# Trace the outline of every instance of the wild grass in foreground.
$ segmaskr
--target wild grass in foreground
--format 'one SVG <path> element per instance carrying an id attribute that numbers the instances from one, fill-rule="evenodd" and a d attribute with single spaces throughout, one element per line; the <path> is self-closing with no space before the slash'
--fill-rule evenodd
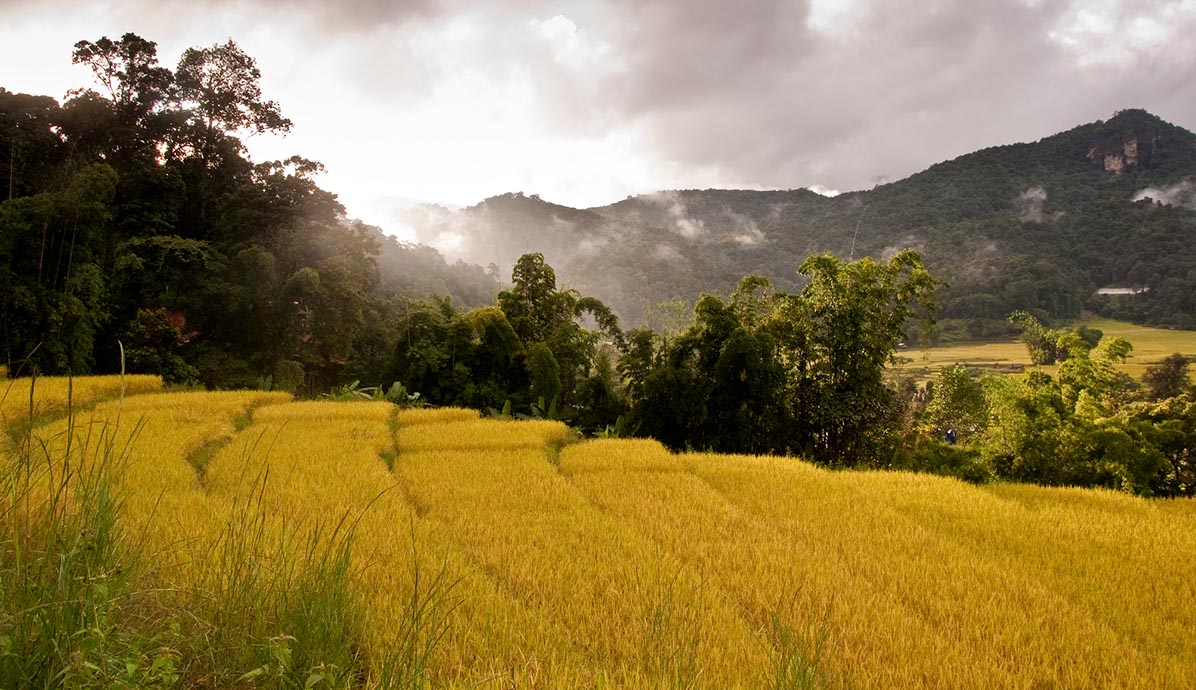
<path id="1" fill-rule="evenodd" d="M 152 620 L 147 627 L 138 625 L 131 604 L 135 594 L 132 575 L 140 566 L 138 552 L 120 529 L 121 497 L 114 489 L 114 479 L 128 459 L 128 446 L 117 446 L 109 424 L 101 422 L 70 430 L 75 438 L 62 456 L 50 452 L 46 444 L 6 455 L 0 477 L 0 634 L 0 675 L 6 688 L 93 687 L 172 687 L 177 679 L 177 654 L 170 644 L 171 630 L 157 627 Z"/>
<path id="2" fill-rule="evenodd" d="M 257 393 L 183 393 L 130 398 L 99 405 L 86 423 L 71 416 L 30 430 L 27 448 L 12 447 L 4 454 L 0 488 L 0 687 L 7 688 L 409 688 L 424 687 L 428 657 L 444 632 L 452 585 L 444 571 L 420 571 L 415 552 L 387 566 L 412 573 L 416 584 L 405 594 L 397 588 L 395 609 L 407 617 L 384 622 L 398 648 L 379 655 L 370 640 L 368 590 L 361 586 L 362 562 L 355 553 L 360 520 L 369 508 L 317 512 L 300 519 L 270 510 L 275 481 L 254 462 L 269 462 L 272 439 L 258 429 L 235 430 L 255 413 L 290 397 Z M 240 482 L 227 495 L 206 485 L 188 459 L 214 442 L 241 456 Z M 385 409 L 378 439 L 391 445 Z"/>

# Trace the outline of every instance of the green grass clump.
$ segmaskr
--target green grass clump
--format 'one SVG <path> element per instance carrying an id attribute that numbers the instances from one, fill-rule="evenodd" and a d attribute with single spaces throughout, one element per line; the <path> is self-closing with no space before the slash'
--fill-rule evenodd
<path id="1" fill-rule="evenodd" d="M 120 528 L 121 497 L 113 480 L 127 458 L 128 447 L 116 447 L 110 424 L 96 423 L 80 428 L 70 427 L 65 462 L 42 445 L 6 455 L 0 477 L 0 675 L 6 688 L 172 688 L 179 679 L 176 629 L 138 618 L 139 593 L 134 588 L 132 574 L 138 571 L 140 554 Z"/>

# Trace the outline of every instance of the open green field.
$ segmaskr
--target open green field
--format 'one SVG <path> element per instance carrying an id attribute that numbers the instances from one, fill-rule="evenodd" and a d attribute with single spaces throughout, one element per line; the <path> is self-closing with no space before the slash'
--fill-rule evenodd
<path id="1" fill-rule="evenodd" d="M 932 378 L 942 367 L 956 364 L 1003 373 L 1019 373 L 1032 366 L 1027 347 L 1019 340 L 994 342 L 960 343 L 930 348 L 925 351 L 910 350 L 899 353 L 903 360 L 897 368 L 922 380 Z M 1196 331 L 1165 330 L 1110 320 L 1088 320 L 1073 324 L 1101 330 L 1106 337 L 1123 337 L 1133 345 L 1132 356 L 1119 369 L 1139 380 L 1148 366 L 1176 353 L 1196 359 Z M 1048 366 L 1041 369 L 1053 375 L 1055 368 Z"/>
<path id="2" fill-rule="evenodd" d="M 474 411 L 449 409 L 400 411 L 387 403 L 294 402 L 277 393 L 148 393 L 112 400 L 113 379 L 75 381 L 76 411 L 66 418 L 64 388 L 34 396 L 50 413 L 29 432 L 9 426 L 0 519 L 0 671 L 6 688 L 38 684 L 47 668 L 69 687 L 112 687 L 115 676 L 137 681 L 122 687 L 769 688 L 1189 688 L 1196 675 L 1196 500 L 1152 501 L 1112 492 L 1009 485 L 974 486 L 940 477 L 902 473 L 828 471 L 793 458 L 673 454 L 651 440 L 599 440 L 575 443 L 561 423 L 480 419 Z M 77 631 L 54 616 L 75 597 L 93 607 Z M 114 516 L 107 542 L 86 519 L 106 510 Z M 97 504 L 96 486 L 107 486 L 117 502 Z M 71 575 L 83 553 L 89 565 Z"/>

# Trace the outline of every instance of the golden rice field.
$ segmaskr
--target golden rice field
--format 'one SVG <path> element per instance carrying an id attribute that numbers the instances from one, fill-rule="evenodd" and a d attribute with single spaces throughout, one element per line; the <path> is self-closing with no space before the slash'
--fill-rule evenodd
<path id="1" fill-rule="evenodd" d="M 119 443 L 131 447 L 119 479 L 125 529 L 155 555 L 140 584 L 147 590 L 237 596 L 230 584 L 249 558 L 299 581 L 306 535 L 333 539 L 337 524 L 353 524 L 351 584 L 366 606 L 363 654 L 370 668 L 381 668 L 401 647 L 419 590 L 441 585 L 447 604 L 434 611 L 440 636 L 428 657 L 425 687 L 464 688 L 1192 688 L 1196 666 L 1196 500 L 1154 501 L 1111 492 L 1002 485 L 979 487 L 940 477 L 886 472 L 832 472 L 792 458 L 674 454 L 646 439 L 574 441 L 561 423 L 480 419 L 475 411 L 448 409 L 398 411 L 384 402 L 297 402 L 275 393 L 157 392 L 100 402 L 85 414 L 49 420 L 32 433 L 51 449 L 120 414 Z M 245 523 L 260 528 L 253 541 L 228 538 Z M 76 378 L 75 401 L 83 390 L 112 391 Z"/>
<path id="2" fill-rule="evenodd" d="M 75 377 L 50 377 L 6 379 L 0 377 L 0 428 L 10 428 L 37 418 L 64 412 L 70 403 L 76 408 L 86 408 L 101 400 L 115 398 L 122 394 L 131 395 L 156 391 L 163 387 L 160 377 L 147 375 L 130 375 L 125 377 L 115 376 Z"/>
<path id="3" fill-rule="evenodd" d="M 1018 340 L 990 342 L 961 343 L 929 348 L 925 351 L 911 350 L 900 353 L 902 361 L 897 368 L 921 379 L 929 379 L 943 367 L 958 363 L 981 369 L 986 369 L 1001 373 L 1016 373 L 1032 366 L 1026 345 Z M 1118 369 L 1137 379 L 1141 378 L 1147 367 L 1177 352 L 1196 359 L 1196 331 L 1168 330 L 1109 320 L 1090 320 L 1074 323 L 1101 330 L 1105 336 L 1126 338 L 1133 346 L 1131 357 L 1123 364 L 1118 365 Z M 1058 367 L 1046 366 L 1041 369 L 1052 375 Z"/>

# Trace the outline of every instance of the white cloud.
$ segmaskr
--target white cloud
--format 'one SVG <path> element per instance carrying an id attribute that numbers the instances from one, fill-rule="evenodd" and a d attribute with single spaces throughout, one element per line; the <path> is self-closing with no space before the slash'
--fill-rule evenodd
<path id="1" fill-rule="evenodd" d="M 1183 0 L 1175 2 L 1129 2 L 1114 0 L 1074 0 L 1048 33 L 1051 39 L 1071 50 L 1081 66 L 1123 66 L 1131 63 L 1139 56 L 1183 40 L 1196 24 L 1196 0 Z"/>
<path id="2" fill-rule="evenodd" d="M 556 15 L 545 21 L 531 19 L 529 24 L 551 48 L 554 59 L 559 63 L 573 70 L 594 69 L 602 67 L 604 61 L 611 57 L 611 46 L 579 28 L 574 22 L 562 15 Z"/>
<path id="3" fill-rule="evenodd" d="M 1161 205 L 1168 205 L 1192 209 L 1196 209 L 1196 181 L 1186 180 L 1174 185 L 1162 188 L 1147 188 L 1140 191 L 1133 197 L 1134 202 L 1149 199 Z"/>
<path id="4" fill-rule="evenodd" d="M 835 189 L 831 189 L 819 184 L 807 186 L 807 189 L 820 195 L 828 197 L 833 197 L 837 196 L 841 193 L 840 190 Z"/>
<path id="5" fill-rule="evenodd" d="M 853 19 L 862 9 L 860 0 L 811 0 L 809 4 L 809 12 L 806 23 L 808 27 L 826 33 L 842 32 L 850 27 Z"/>
<path id="6" fill-rule="evenodd" d="M 656 259 L 670 263 L 679 263 L 684 261 L 683 255 L 675 248 L 669 245 L 659 244 L 653 251 L 653 255 Z"/>
<path id="7" fill-rule="evenodd" d="M 1043 208 L 1048 198 L 1048 192 L 1043 186 L 1039 185 L 1024 190 L 1019 196 L 1017 202 L 1020 211 L 1021 217 L 1025 220 L 1040 222 L 1044 220 Z"/>

